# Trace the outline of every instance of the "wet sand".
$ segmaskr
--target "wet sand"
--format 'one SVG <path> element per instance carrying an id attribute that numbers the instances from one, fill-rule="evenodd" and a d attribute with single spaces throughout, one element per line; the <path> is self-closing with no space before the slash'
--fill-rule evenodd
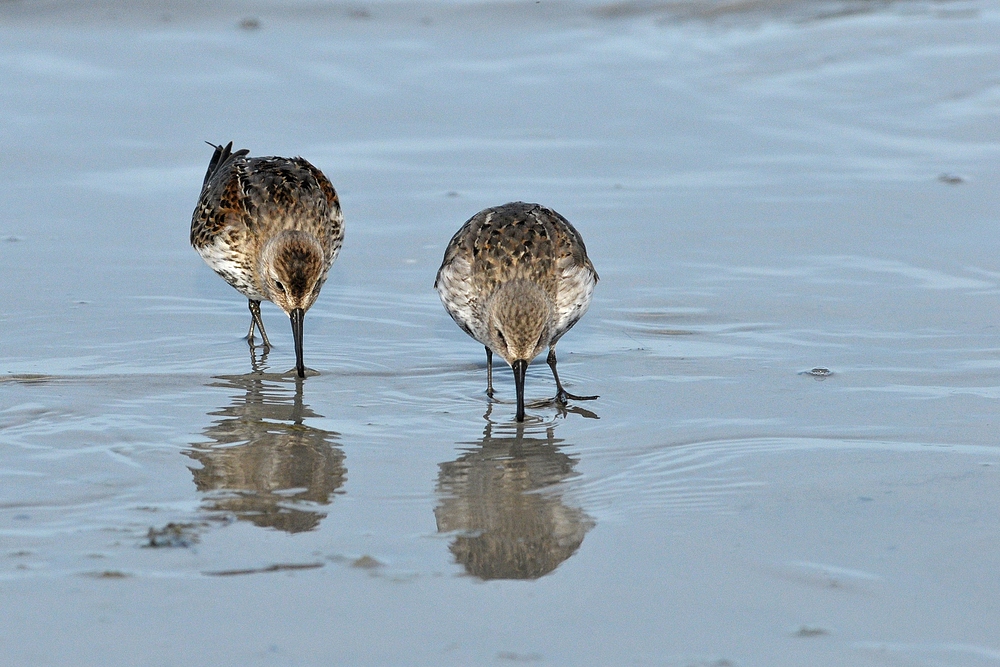
<path id="1" fill-rule="evenodd" d="M 561 665 L 1000 665 L 998 469 L 994 416 L 1000 399 L 998 212 L 1000 6 L 996 2 L 369 4 L 64 4 L 0 3 L 0 172 L 0 263 L 0 578 L 9 609 L 0 630 L 0 663 L 7 665 L 449 665 L 531 663 Z M 445 246 L 457 226 L 481 208 L 516 199 L 541 202 L 563 213 L 581 232 L 601 278 L 590 313 L 560 342 L 560 373 L 570 392 L 602 395 L 598 401 L 529 409 L 525 426 L 513 423 L 513 378 L 497 366 L 497 402 L 487 400 L 484 350 L 454 326 L 431 287 Z M 306 322 L 305 362 L 320 374 L 298 383 L 287 319 L 267 303 L 263 315 L 275 348 L 264 358 L 247 350 L 247 304 L 187 246 L 190 218 L 213 143 L 231 140 L 257 154 L 304 155 L 328 175 L 340 193 L 348 227 L 343 251 Z M 555 392 L 543 359 L 528 370 L 529 401 Z"/>

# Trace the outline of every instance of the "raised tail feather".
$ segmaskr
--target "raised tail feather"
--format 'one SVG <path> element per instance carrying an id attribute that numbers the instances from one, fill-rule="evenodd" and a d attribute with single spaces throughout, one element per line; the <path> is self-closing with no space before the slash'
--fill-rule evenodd
<path id="1" fill-rule="evenodd" d="M 214 153 L 209 164 L 203 184 L 203 188 L 207 185 L 212 176 L 220 169 L 231 159 L 245 156 L 249 154 L 249 149 L 242 149 L 233 153 L 232 150 L 233 143 L 231 142 L 224 146 L 211 144 L 210 142 L 205 142 L 216 150 Z"/>

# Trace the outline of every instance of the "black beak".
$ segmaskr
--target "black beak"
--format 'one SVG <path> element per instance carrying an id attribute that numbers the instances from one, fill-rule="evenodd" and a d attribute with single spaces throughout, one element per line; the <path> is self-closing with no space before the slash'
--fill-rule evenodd
<path id="1" fill-rule="evenodd" d="M 528 363 L 526 360 L 516 360 L 512 365 L 514 375 L 517 399 L 517 404 L 516 421 L 523 422 L 525 417 L 524 402 L 524 390 L 525 376 Z"/>
<path id="2" fill-rule="evenodd" d="M 298 377 L 305 378 L 305 369 L 303 359 L 303 332 L 304 310 L 300 308 L 291 310 L 290 317 L 294 342 L 296 358 L 296 368 Z"/>

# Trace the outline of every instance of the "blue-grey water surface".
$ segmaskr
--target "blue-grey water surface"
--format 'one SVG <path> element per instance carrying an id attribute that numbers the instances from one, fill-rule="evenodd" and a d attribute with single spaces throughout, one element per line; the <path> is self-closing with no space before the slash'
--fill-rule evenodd
<path id="1" fill-rule="evenodd" d="M 0 663 L 7 665 L 647 665 L 686 666 L 1000 665 L 1000 456 L 994 417 L 1000 409 L 1000 170 L 1000 4 L 989 0 L 791 3 L 231 4 L 49 3 L 25 1 L 0 4 L 0 534 Z M 529 408 L 526 424 L 515 425 L 511 373 L 497 366 L 497 402 L 486 399 L 484 349 L 454 326 L 431 287 L 445 244 L 460 224 L 481 208 L 517 199 L 542 202 L 567 216 L 582 233 L 601 278 L 590 313 L 559 343 L 560 372 L 570 392 L 601 395 L 598 401 Z M 306 363 L 320 375 L 296 381 L 288 319 L 268 303 L 263 313 L 274 347 L 266 357 L 247 348 L 247 304 L 188 247 L 189 220 L 214 143 L 231 141 L 258 154 L 303 155 L 325 171 L 340 192 L 348 227 L 344 247 L 317 304 L 306 316 Z M 529 400 L 552 396 L 552 377 L 541 359 L 528 370 Z"/>

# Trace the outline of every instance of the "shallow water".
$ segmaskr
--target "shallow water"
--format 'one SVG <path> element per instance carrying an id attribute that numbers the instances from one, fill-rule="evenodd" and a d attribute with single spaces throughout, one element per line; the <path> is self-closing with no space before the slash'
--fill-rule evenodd
<path id="1" fill-rule="evenodd" d="M 575 4 L 136 5 L 0 4 L 0 116 L 3 124 L 0 232 L 0 471 L 0 585 L 9 602 L 0 633 L 0 663 L 12 665 L 457 665 L 523 662 L 570 665 L 1000 665 L 1000 554 L 997 299 L 1000 4 L 956 2 L 741 3 Z M 564 410 L 536 403 L 523 426 L 513 423 L 513 382 L 498 366 L 496 402 L 485 397 L 485 354 L 447 316 L 430 286 L 449 236 L 478 209 L 513 199 L 544 202 L 574 221 L 602 278 L 590 312 L 559 345 L 560 373 L 571 392 L 602 395 Z M 211 151 L 204 142 L 232 141 L 259 154 L 302 154 L 324 170 L 340 191 L 348 227 L 344 250 L 306 323 L 306 363 L 320 374 L 296 381 L 287 319 L 267 303 L 263 313 L 274 347 L 266 357 L 246 347 L 247 305 L 187 245 L 189 219 Z M 540 402 L 555 390 L 540 360 L 528 370 L 528 399 Z"/>

